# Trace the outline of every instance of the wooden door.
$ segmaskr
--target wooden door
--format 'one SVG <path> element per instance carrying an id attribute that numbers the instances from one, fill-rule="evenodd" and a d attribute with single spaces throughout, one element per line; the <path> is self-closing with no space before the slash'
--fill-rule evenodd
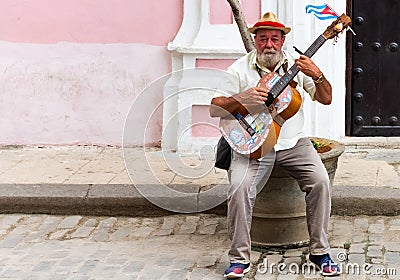
<path id="1" fill-rule="evenodd" d="M 384 0 L 380 1 L 364 0 L 353 0 L 348 2 L 348 6 L 352 19 L 352 26 L 357 36 L 347 35 L 347 79 L 346 134 L 353 136 L 400 136 L 400 46 L 400 0 Z"/>

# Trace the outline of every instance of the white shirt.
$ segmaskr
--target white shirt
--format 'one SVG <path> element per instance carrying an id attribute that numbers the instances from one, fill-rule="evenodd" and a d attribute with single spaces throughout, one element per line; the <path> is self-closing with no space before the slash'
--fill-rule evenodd
<path id="1" fill-rule="evenodd" d="M 225 85 L 227 90 L 225 96 L 227 96 L 241 92 L 257 85 L 260 79 L 260 76 L 255 65 L 256 65 L 256 50 L 253 50 L 233 63 L 226 71 L 231 75 Z M 288 149 L 294 147 L 298 140 L 304 136 L 303 130 L 304 126 L 304 119 L 303 102 L 298 112 L 291 118 L 286 121 L 282 126 L 278 140 L 274 148 L 276 151 Z M 298 84 L 296 88 L 304 103 L 305 93 L 308 93 L 313 100 L 316 89 L 313 79 L 300 72 L 292 79 Z M 278 64 L 274 70 L 276 73 L 277 69 L 280 75 L 284 75 L 284 71 L 281 66 L 281 65 L 288 62 L 288 70 L 294 63 L 295 57 L 283 50 L 284 58 Z M 217 92 L 213 97 L 224 96 L 221 92 Z M 272 72 L 265 68 L 264 68 L 257 64 L 264 72 Z"/>

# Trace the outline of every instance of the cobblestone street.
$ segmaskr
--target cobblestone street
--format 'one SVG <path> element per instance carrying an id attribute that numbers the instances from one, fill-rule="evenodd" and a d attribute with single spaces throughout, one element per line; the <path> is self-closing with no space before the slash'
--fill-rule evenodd
<path id="1" fill-rule="evenodd" d="M 225 217 L 205 214 L 189 215 L 178 215 L 150 218 L 25 215 L 0 215 L 0 279 L 223 279 L 222 274 L 228 263 L 227 254 L 228 244 Z M 400 267 L 400 217 L 386 217 L 382 216 L 370 217 L 349 217 L 333 216 L 330 229 L 332 255 L 343 267 L 344 274 L 334 279 L 399 279 Z M 318 273 L 312 270 L 302 271 L 302 267 L 309 268 L 306 261 L 307 248 L 286 250 L 272 250 L 252 253 L 253 268 L 246 278 L 253 279 L 321 279 Z M 360 265 L 361 271 L 357 273 L 355 264 Z"/>
<path id="2" fill-rule="evenodd" d="M 225 218 L 207 215 L 184 216 L 182 215 L 154 218 L 98 217 L 30 215 L 2 215 L 0 219 L 1 249 L 0 264 L 0 279 L 184 279 L 188 277 L 192 279 L 220 279 L 227 262 L 226 256 L 227 240 Z"/>

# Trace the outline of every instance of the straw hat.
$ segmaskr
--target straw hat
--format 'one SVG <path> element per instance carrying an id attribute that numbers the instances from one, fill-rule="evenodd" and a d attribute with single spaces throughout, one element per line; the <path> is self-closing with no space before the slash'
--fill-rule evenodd
<path id="1" fill-rule="evenodd" d="M 283 31 L 285 35 L 290 32 L 291 28 L 290 27 L 286 27 L 283 23 L 281 23 L 275 14 L 271 12 L 266 12 L 263 16 L 257 23 L 255 23 L 253 27 L 248 28 L 249 32 L 255 34 L 257 29 L 268 29 L 279 30 Z"/>

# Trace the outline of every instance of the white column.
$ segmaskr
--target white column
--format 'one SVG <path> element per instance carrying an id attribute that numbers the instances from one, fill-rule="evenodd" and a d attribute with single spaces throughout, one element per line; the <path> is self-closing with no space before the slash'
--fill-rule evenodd
<path id="1" fill-rule="evenodd" d="M 239 33 L 237 29 L 236 23 L 228 24 L 218 24 L 212 25 L 209 21 L 209 0 L 185 0 L 183 21 L 179 31 L 173 42 L 169 43 L 168 48 L 171 52 L 172 60 L 172 72 L 178 71 L 180 74 L 173 75 L 173 79 L 168 82 L 164 90 L 163 119 L 163 124 L 162 147 L 164 150 L 186 152 L 195 152 L 205 145 L 215 145 L 218 139 L 212 139 L 205 137 L 191 137 L 190 131 L 190 127 L 192 123 L 191 108 L 194 105 L 209 105 L 213 94 L 211 91 L 201 91 L 191 90 L 190 92 L 184 90 L 197 82 L 201 83 L 201 81 L 191 81 L 193 78 L 190 72 L 186 75 L 184 70 L 196 68 L 196 59 L 236 59 L 246 53 Z"/>

